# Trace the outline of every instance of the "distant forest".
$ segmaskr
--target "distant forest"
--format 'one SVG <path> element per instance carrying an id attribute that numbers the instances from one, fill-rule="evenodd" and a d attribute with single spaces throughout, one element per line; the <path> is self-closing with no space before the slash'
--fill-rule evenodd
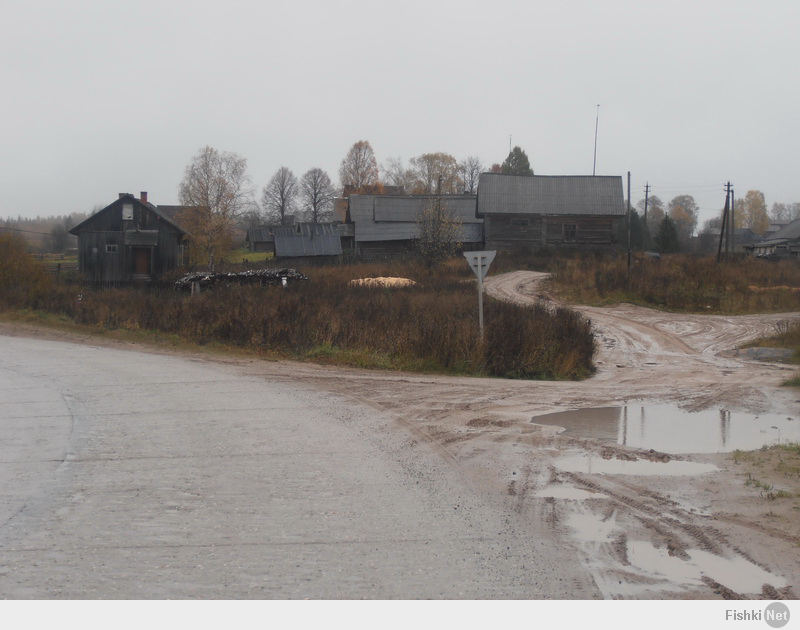
<path id="1" fill-rule="evenodd" d="M 31 251 L 37 253 L 56 253 L 61 254 L 77 247 L 77 237 L 69 234 L 69 230 L 87 218 L 90 214 L 84 213 L 74 213 L 69 215 L 29 218 L 18 217 L 14 219 L 10 218 L 4 220 L 0 219 L 0 232 L 10 232 L 24 237 L 28 243 Z"/>

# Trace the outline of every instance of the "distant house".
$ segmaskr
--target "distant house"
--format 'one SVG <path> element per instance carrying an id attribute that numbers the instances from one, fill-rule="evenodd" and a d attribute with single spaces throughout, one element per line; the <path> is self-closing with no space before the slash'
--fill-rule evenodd
<path id="1" fill-rule="evenodd" d="M 139 200 L 129 193 L 120 193 L 118 199 L 70 230 L 70 234 L 78 236 L 78 250 L 79 268 L 86 279 L 97 284 L 119 284 L 133 282 L 148 282 L 155 277 L 182 264 L 187 233 L 175 221 L 174 216 L 180 207 L 171 206 L 163 210 L 148 201 L 146 192 L 142 192 Z"/>
<path id="2" fill-rule="evenodd" d="M 779 230 L 766 236 L 764 240 L 746 247 L 750 251 L 756 256 L 773 259 L 800 258 L 800 219 L 793 221 Z"/>
<path id="3" fill-rule="evenodd" d="M 486 249 L 537 249 L 554 246 L 572 246 L 603 248 L 615 245 L 621 224 L 627 215 L 623 192 L 622 178 L 618 176 L 526 176 L 485 173 L 481 175 L 477 199 L 477 216 L 484 219 L 484 236 Z"/>
<path id="4" fill-rule="evenodd" d="M 245 240 L 248 249 L 252 252 L 274 252 L 274 236 L 270 227 L 266 227 L 252 228 L 247 230 Z"/>
<path id="5" fill-rule="evenodd" d="M 734 251 L 738 251 L 740 252 L 763 240 L 762 236 L 755 233 L 749 228 L 736 228 L 734 231 L 734 244 L 733 242 Z M 714 242 L 718 244 L 720 238 L 721 230 L 720 228 L 713 228 L 708 231 L 715 240 Z"/>
<path id="6" fill-rule="evenodd" d="M 368 253 L 385 253 L 410 251 L 419 235 L 418 220 L 427 204 L 433 204 L 436 199 L 436 195 L 376 195 L 356 194 L 350 196 L 347 214 L 348 223 L 353 225 L 353 246 L 357 254 Z M 476 195 L 443 195 L 442 201 L 447 210 L 461 221 L 459 240 L 465 248 L 481 247 L 483 239 L 482 219 L 476 218 Z"/>
<path id="7" fill-rule="evenodd" d="M 291 226 L 282 226 L 272 228 L 274 243 L 274 253 L 276 258 L 319 257 L 342 255 L 341 237 L 336 225 L 331 223 L 298 223 Z"/>

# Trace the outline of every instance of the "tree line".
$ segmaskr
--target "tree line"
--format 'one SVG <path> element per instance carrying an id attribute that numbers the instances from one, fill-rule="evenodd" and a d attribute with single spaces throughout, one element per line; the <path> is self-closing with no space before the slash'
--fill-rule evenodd
<path id="1" fill-rule="evenodd" d="M 652 248 L 662 252 L 711 251 L 722 224 L 722 209 L 718 216 L 706 221 L 698 232 L 698 206 L 692 195 L 678 195 L 666 204 L 655 194 L 638 202 L 631 215 L 631 239 L 633 247 Z M 768 210 L 764 194 L 757 190 L 751 190 L 742 198 L 736 199 L 734 205 L 734 228 L 749 228 L 755 235 L 763 235 L 773 222 L 788 222 L 800 218 L 800 203 L 776 203 Z M 696 231 L 698 239 L 693 241 Z"/>
<path id="2" fill-rule="evenodd" d="M 475 194 L 484 165 L 480 158 L 471 155 L 460 161 L 450 154 L 441 152 L 427 153 L 410 159 L 406 166 L 401 158 L 390 158 L 384 167 L 380 167 L 370 144 L 367 140 L 358 140 L 350 148 L 339 166 L 339 187 L 335 186 L 329 174 L 319 167 L 310 168 L 300 179 L 286 165 L 279 168 L 260 192 L 260 205 L 256 200 L 256 193 L 247 174 L 247 159 L 235 153 L 222 152 L 209 146 L 200 149 L 187 166 L 179 188 L 179 200 L 184 209 L 178 221 L 193 235 L 189 247 L 190 260 L 213 268 L 216 260 L 231 247 L 234 230 L 237 226 L 246 229 L 266 225 L 291 225 L 299 219 L 314 222 L 328 221 L 332 218 L 334 198 L 348 194 L 392 192 L 399 194 Z M 492 165 L 492 171 L 525 175 L 533 175 L 527 155 L 520 147 L 514 147 L 502 165 Z"/>

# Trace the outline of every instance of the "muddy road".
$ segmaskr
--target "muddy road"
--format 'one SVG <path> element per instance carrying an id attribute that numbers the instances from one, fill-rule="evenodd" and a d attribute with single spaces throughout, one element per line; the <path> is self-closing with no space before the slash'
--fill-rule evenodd
<path id="1" fill-rule="evenodd" d="M 748 340 L 766 335 L 798 314 L 735 317 L 668 314 L 623 304 L 612 308 L 580 308 L 592 322 L 598 340 L 597 375 L 583 382 L 537 382 L 396 373 L 237 358 L 187 357 L 247 379 L 328 394 L 336 409 L 353 406 L 358 434 L 377 436 L 409 461 L 436 462 L 451 483 L 433 493 L 445 505 L 448 492 L 460 498 L 458 505 L 474 506 L 479 519 L 502 522 L 510 541 L 536 540 L 539 548 L 519 548 L 525 559 L 540 563 L 528 579 L 529 597 L 654 599 L 739 598 L 795 598 L 800 590 L 800 525 L 798 497 L 772 500 L 745 481 L 757 471 L 731 453 L 693 453 L 691 447 L 678 454 L 628 446 L 613 439 L 596 439 L 548 422 L 531 422 L 534 417 L 565 410 L 668 404 L 685 411 L 721 408 L 749 414 L 778 414 L 800 423 L 800 395 L 778 385 L 794 372 L 785 365 L 749 361 L 737 356 L 735 348 Z M 486 279 L 486 291 L 491 295 L 524 303 L 549 299 L 541 290 L 541 273 L 516 272 Z M 0 335 L 54 335 L 19 326 L 1 325 Z M 164 352 L 110 341 L 108 345 L 156 353 Z M 541 547 L 554 550 L 554 555 L 536 553 Z M 387 596 L 415 597 L 412 591 Z M 800 493 L 796 477 L 788 483 Z M 694 440 L 690 429 L 684 441 Z"/>

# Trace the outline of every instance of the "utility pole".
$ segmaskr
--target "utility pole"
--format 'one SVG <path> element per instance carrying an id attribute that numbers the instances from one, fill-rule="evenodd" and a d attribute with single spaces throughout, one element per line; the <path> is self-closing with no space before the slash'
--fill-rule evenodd
<path id="1" fill-rule="evenodd" d="M 733 222 L 733 189 L 731 183 L 727 182 L 725 186 L 726 193 L 725 204 L 723 213 L 717 259 L 718 263 L 722 259 L 723 243 L 725 244 L 725 256 L 728 257 L 731 251 L 731 237 Z"/>
<path id="2" fill-rule="evenodd" d="M 730 257 L 734 253 L 735 245 L 735 196 L 733 186 L 729 181 L 728 185 L 730 190 L 730 211 L 729 215 L 728 246 L 728 254 Z"/>
<path id="3" fill-rule="evenodd" d="M 648 182 L 645 187 L 645 195 L 644 216 L 644 220 L 641 232 L 642 232 L 642 247 L 645 251 L 650 245 L 650 236 L 649 229 L 647 221 L 649 200 L 649 195 L 650 187 Z"/>
<path id="4" fill-rule="evenodd" d="M 596 120 L 596 125 L 594 143 L 594 151 L 593 172 L 593 176 L 595 176 L 596 170 L 597 142 L 599 122 L 599 109 L 600 105 L 598 103 L 597 107 Z"/>
<path id="5" fill-rule="evenodd" d="M 627 177 L 627 250 L 628 248 L 627 257 L 627 261 L 628 271 L 630 271 L 632 261 L 631 246 L 631 172 L 628 170 Z"/>

